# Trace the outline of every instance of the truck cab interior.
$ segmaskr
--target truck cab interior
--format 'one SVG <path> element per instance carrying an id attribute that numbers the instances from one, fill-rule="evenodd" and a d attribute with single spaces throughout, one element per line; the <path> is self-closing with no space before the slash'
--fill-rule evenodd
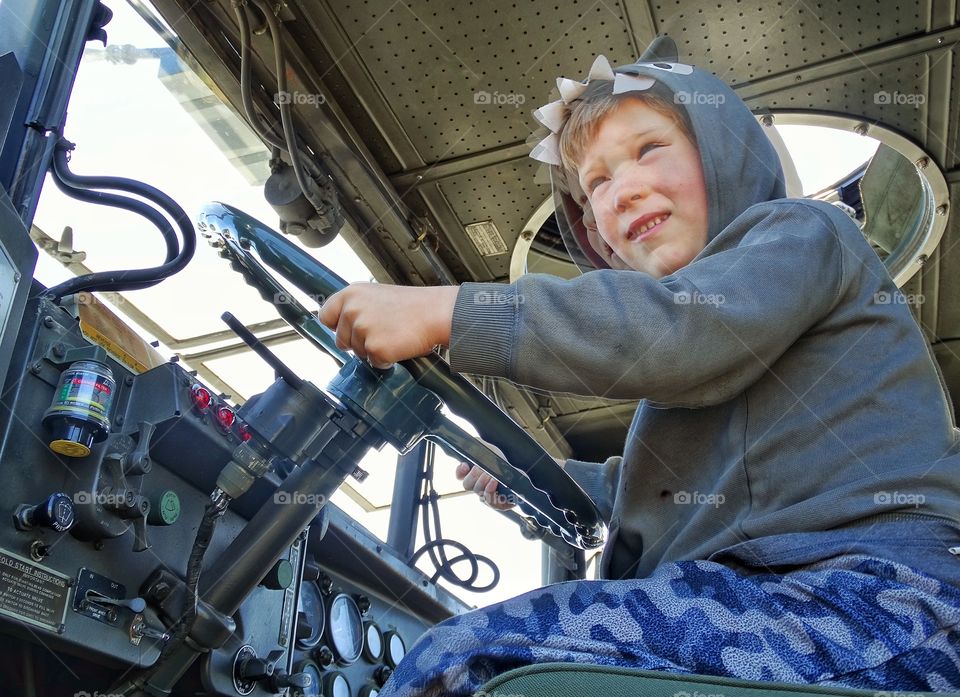
<path id="1" fill-rule="evenodd" d="M 960 226 L 952 212 L 960 185 L 960 9 L 955 2 L 585 1 L 457 3 L 447 0 L 60 0 L 0 0 L 0 582 L 0 693 L 25 697 L 241 695 L 375 696 L 416 639 L 436 623 L 505 596 L 522 562 L 533 585 L 594 577 L 607 528 L 595 505 L 554 460 L 600 461 L 620 453 L 636 403 L 531 390 L 509 381 L 458 375 L 439 352 L 378 371 L 339 348 L 316 315 L 320 303 L 351 281 L 420 286 L 513 281 L 525 273 L 579 276 L 583 259 L 565 246 L 547 169 L 529 157 L 536 127 L 530 111 L 550 100 L 557 76 L 582 76 L 599 53 L 616 65 L 631 63 L 660 34 L 673 38 L 681 59 L 716 73 L 744 99 L 778 150 L 790 194 L 831 202 L 855 220 L 890 272 L 929 343 L 956 409 L 960 383 Z M 583 666 L 547 665 L 514 671 L 485 686 L 484 694 L 690 695 L 861 694 L 849 691 Z M 464 459 L 481 465 L 524 502 L 507 513 L 485 508 L 461 491 L 449 464 Z"/>

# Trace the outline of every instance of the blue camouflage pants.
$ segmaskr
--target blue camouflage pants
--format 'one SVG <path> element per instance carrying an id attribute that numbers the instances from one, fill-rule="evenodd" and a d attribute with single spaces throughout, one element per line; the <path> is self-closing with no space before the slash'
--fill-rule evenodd
<path id="1" fill-rule="evenodd" d="M 828 559 L 787 574 L 740 575 L 724 565 L 700 560 L 662 564 L 649 578 L 617 581 L 574 581 L 553 585 L 447 620 L 428 631 L 411 650 L 380 693 L 381 697 L 471 695 L 496 675 L 524 665 L 547 662 L 585 663 L 756 680 L 895 691 L 947 691 L 960 689 L 960 589 L 900 564 L 856 554 Z"/>

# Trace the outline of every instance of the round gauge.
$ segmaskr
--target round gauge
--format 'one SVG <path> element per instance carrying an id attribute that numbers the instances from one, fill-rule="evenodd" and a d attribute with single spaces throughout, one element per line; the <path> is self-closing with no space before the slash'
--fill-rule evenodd
<path id="1" fill-rule="evenodd" d="M 309 686 L 302 688 L 293 688 L 291 691 L 291 697 L 320 697 L 324 694 L 321 689 L 321 685 L 322 675 L 321 670 L 317 664 L 309 660 L 304 660 L 297 664 L 293 671 L 297 673 L 303 673 L 307 675 L 311 678 L 311 682 Z"/>
<path id="2" fill-rule="evenodd" d="M 371 663 L 379 663 L 382 659 L 384 651 L 384 638 L 382 632 L 375 622 L 364 622 L 364 631 L 365 639 L 363 653 L 365 659 Z"/>
<path id="3" fill-rule="evenodd" d="M 406 649 L 405 645 L 399 634 L 392 629 L 384 634 L 385 652 L 385 658 L 386 662 L 391 668 L 395 668 L 405 655 Z"/>
<path id="4" fill-rule="evenodd" d="M 323 598 L 319 588 L 313 581 L 302 584 L 298 602 L 297 638 L 296 644 L 299 649 L 305 650 L 310 649 L 318 645 L 323 635 L 325 623 L 325 611 Z"/>
<path id="5" fill-rule="evenodd" d="M 326 629 L 328 638 L 328 643 L 333 650 L 338 662 L 344 665 L 352 664 L 359 659 L 363 648 L 364 636 L 364 629 L 360 611 L 354 599 L 346 594 L 338 594 L 331 600 L 329 607 L 329 615 Z"/>
<path id="6" fill-rule="evenodd" d="M 323 693 L 325 697 L 351 697 L 352 693 L 348 682 L 343 673 L 335 671 L 326 675 L 323 683 L 324 689 Z"/>

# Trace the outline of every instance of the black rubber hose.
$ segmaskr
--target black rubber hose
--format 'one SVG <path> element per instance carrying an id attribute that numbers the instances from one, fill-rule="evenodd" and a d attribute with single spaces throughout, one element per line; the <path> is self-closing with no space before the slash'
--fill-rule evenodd
<path id="1" fill-rule="evenodd" d="M 83 177 L 70 172 L 67 161 L 67 152 L 73 146 L 65 140 L 58 144 L 54 154 L 52 172 L 55 184 L 69 196 L 92 203 L 121 208 L 144 216 L 160 229 L 167 246 L 167 258 L 162 266 L 145 269 L 99 272 L 75 278 L 48 289 L 44 294 L 55 299 L 82 291 L 110 291 L 133 290 L 149 287 L 180 271 L 191 260 L 196 248 L 196 233 L 187 215 L 180 206 L 167 195 L 151 186 L 138 181 L 116 177 Z M 169 213 L 180 229 L 183 239 L 183 249 L 179 248 L 171 226 L 164 216 L 143 202 L 112 194 L 89 190 L 95 188 L 114 189 L 136 194 L 155 203 Z"/>
<path id="2" fill-rule="evenodd" d="M 53 179 L 58 188 L 68 196 L 85 202 L 119 208 L 133 212 L 145 217 L 159 229 L 164 238 L 167 251 L 165 262 L 169 263 L 179 255 L 179 242 L 167 218 L 155 209 L 139 200 L 108 193 L 74 188 L 68 185 L 53 171 Z M 124 289 L 145 288 L 154 285 L 161 280 L 154 278 L 160 267 L 133 272 L 129 270 L 91 273 L 70 280 L 46 290 L 45 294 L 55 299 L 96 286 L 97 290 L 118 290 L 121 285 Z M 139 273 L 147 281 L 131 285 L 136 280 L 133 273 Z"/>

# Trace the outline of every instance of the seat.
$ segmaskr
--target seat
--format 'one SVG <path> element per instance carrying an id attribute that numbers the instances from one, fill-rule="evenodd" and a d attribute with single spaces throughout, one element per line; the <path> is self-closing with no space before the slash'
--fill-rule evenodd
<path id="1" fill-rule="evenodd" d="M 740 697 L 759 697 L 769 695 L 781 695 L 785 697 L 925 697 L 929 695 L 960 695 L 960 693 L 935 693 L 889 690 L 885 691 L 845 689 L 796 684 L 749 681 L 722 677 L 671 673 L 615 667 L 564 663 L 545 663 L 522 667 L 502 674 L 485 684 L 475 697 Z"/>

